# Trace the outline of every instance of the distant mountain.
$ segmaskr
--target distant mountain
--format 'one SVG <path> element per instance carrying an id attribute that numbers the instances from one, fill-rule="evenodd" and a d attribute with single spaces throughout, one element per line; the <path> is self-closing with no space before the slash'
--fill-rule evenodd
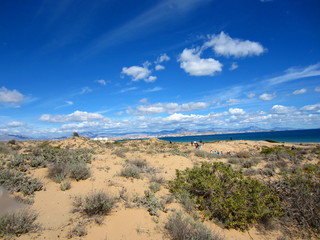
<path id="1" fill-rule="evenodd" d="M 1 136 L 0 134 L 0 141 L 8 141 L 13 140 L 22 141 L 35 139 L 29 136 L 17 135 L 6 134 L 2 134 Z"/>

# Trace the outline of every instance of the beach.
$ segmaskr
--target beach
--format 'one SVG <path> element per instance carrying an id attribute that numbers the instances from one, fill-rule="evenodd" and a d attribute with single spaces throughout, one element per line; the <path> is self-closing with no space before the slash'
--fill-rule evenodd
<path id="1" fill-rule="evenodd" d="M 33 167 L 27 166 L 26 174 L 41 181 L 43 185 L 42 189 L 27 197 L 19 192 L 14 192 L 9 196 L 32 200 L 33 204 L 26 204 L 25 208 L 30 208 L 38 213 L 37 223 L 42 227 L 34 233 L 27 233 L 17 237 L 17 239 L 106 239 L 111 240 L 128 239 L 171 239 L 166 230 L 165 225 L 170 215 L 177 211 L 184 211 L 183 205 L 173 197 L 168 188 L 168 182 L 176 177 L 176 170 L 183 170 L 197 166 L 202 162 L 221 162 L 231 165 L 233 169 L 241 171 L 247 176 L 251 176 L 264 181 L 276 178 L 279 173 L 290 170 L 294 165 L 302 167 L 306 164 L 319 164 L 319 156 L 315 151 L 320 145 L 315 143 L 275 143 L 264 141 L 221 141 L 199 143 L 201 150 L 190 143 L 181 143 L 169 142 L 157 139 L 137 140 L 119 142 L 101 141 L 96 141 L 81 137 L 74 137 L 67 139 L 42 142 L 33 141 L 4 144 L 9 148 L 17 148 L 20 154 L 28 154 L 32 149 L 41 147 L 45 145 L 59 150 L 64 149 L 72 150 L 81 149 L 90 149 L 91 160 L 86 164 L 90 171 L 90 177 L 77 180 L 69 178 L 70 189 L 61 190 L 61 182 L 54 181 L 49 176 L 48 163 L 46 167 Z M 280 226 L 264 232 L 257 225 L 252 224 L 247 231 L 242 231 L 226 228 L 218 221 L 211 221 L 203 216 L 200 211 L 196 211 L 200 221 L 212 231 L 227 240 L 266 239 L 277 239 L 283 235 Z M 106 192 L 116 200 L 115 204 L 110 212 L 106 216 L 102 215 L 84 216 L 83 212 L 74 210 L 74 202 L 77 197 L 81 197 L 101 191 Z M 306 152 L 302 160 L 295 164 L 288 160 L 282 159 L 286 164 L 270 167 L 270 163 L 259 155 L 263 149 L 275 149 L 275 147 L 296 151 L 300 150 Z M 140 200 L 146 195 L 146 191 L 153 192 L 154 199 L 165 204 L 164 208 L 159 207 L 154 215 Z M 125 175 L 123 170 L 138 163 L 144 166 L 138 177 Z M 157 183 L 157 189 L 151 188 L 151 183 Z M 79 234 L 81 228 L 84 235 Z"/>

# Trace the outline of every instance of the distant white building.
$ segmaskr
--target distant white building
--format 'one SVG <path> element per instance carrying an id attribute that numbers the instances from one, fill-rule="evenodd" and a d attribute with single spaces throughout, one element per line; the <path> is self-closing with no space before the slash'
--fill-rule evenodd
<path id="1" fill-rule="evenodd" d="M 92 140 L 101 141 L 108 141 L 108 138 L 106 137 L 95 137 L 97 138 L 93 138 Z"/>

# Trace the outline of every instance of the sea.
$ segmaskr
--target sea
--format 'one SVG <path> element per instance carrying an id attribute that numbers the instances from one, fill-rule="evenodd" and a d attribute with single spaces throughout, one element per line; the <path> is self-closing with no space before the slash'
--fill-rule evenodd
<path id="1" fill-rule="evenodd" d="M 255 141 L 272 140 L 280 142 L 305 143 L 320 143 L 320 129 L 310 129 L 306 130 L 298 130 L 276 131 L 255 132 L 237 133 L 220 134 L 208 135 L 186 136 L 174 137 L 163 137 L 158 139 L 167 141 L 178 142 L 186 142 L 201 141 L 206 142 L 226 140 L 251 140 Z"/>

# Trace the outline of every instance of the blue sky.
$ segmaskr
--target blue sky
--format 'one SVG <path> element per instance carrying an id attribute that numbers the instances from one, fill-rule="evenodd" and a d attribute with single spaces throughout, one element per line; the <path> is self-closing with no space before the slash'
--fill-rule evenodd
<path id="1" fill-rule="evenodd" d="M 73 132 L 101 132 L 106 133 L 153 132 L 183 128 L 190 130 L 205 131 L 219 129 L 237 129 L 254 126 L 266 129 L 283 128 L 293 129 L 320 128 L 320 45 L 319 14 L 320 4 L 319 0 L 152 0 L 93 0 L 89 1 L 71 0 L 36 0 L 32 1 L 14 0 L 0 1 L 0 134 L 19 134 L 31 136 L 56 136 L 67 135 Z"/>

